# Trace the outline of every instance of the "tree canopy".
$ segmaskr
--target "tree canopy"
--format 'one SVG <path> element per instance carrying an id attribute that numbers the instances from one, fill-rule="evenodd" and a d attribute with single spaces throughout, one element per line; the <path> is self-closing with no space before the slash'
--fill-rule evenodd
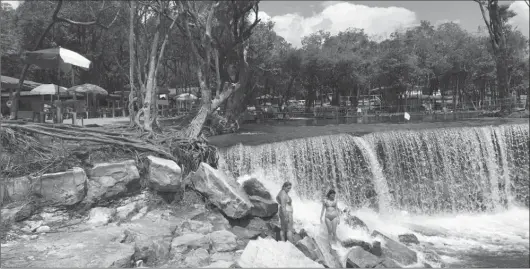
<path id="1" fill-rule="evenodd" d="M 218 106 L 227 111 L 227 117 L 234 120 L 261 95 L 268 94 L 280 97 L 280 106 L 290 99 L 304 99 L 308 109 L 324 96 L 351 96 L 353 105 L 360 96 L 371 94 L 374 89 L 380 89 L 385 105 L 399 105 L 404 92 L 416 89 L 427 95 L 439 94 L 453 97 L 453 104 L 470 103 L 478 107 L 486 98 L 505 98 L 510 94 L 520 95 L 528 92 L 529 70 L 529 42 L 523 34 L 506 23 L 512 13 L 503 6 L 489 12 L 489 17 L 485 18 L 488 33 L 481 35 L 468 32 L 456 23 L 445 23 L 435 26 L 425 20 L 415 27 L 393 33 L 389 38 L 381 41 L 372 40 L 362 29 L 351 28 L 333 35 L 321 30 L 303 38 L 301 48 L 295 48 L 275 32 L 273 22 L 263 22 L 258 19 L 259 1 L 134 1 L 134 5 L 129 2 L 111 1 L 66 1 L 57 15 L 56 21 L 38 49 L 59 46 L 79 52 L 94 62 L 90 71 L 76 71 L 77 80 L 98 85 L 111 92 L 131 89 L 139 91 L 130 98 L 139 97 L 143 108 L 149 101 L 150 114 L 156 115 L 156 87 L 200 87 L 205 113 L 212 113 Z M 24 51 L 32 50 L 38 41 L 39 35 L 50 23 L 57 5 L 57 1 L 25 1 L 16 10 L 4 3 L 1 12 L 2 36 L 0 50 L 2 57 L 2 74 L 18 77 L 24 67 L 20 58 Z M 46 83 L 57 83 L 55 71 L 29 68 L 26 79 Z M 499 66 L 506 66 L 506 77 L 503 85 L 498 86 Z M 61 80 L 63 85 L 70 85 L 67 73 Z M 503 37 L 499 36 L 494 27 L 502 27 Z M 332 105 L 339 105 L 340 98 L 332 98 Z M 493 8 L 479 0 L 480 8 Z M 499 56 L 498 46 L 502 46 L 502 63 Z M 136 36 L 130 39 L 131 28 Z M 197 129 L 188 134 L 196 136 Z M 131 58 L 131 47 L 135 51 Z"/>

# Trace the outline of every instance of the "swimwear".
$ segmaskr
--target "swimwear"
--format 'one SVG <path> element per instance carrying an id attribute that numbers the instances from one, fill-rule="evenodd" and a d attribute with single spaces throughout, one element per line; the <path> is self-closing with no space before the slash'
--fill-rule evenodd
<path id="1" fill-rule="evenodd" d="M 284 231 L 292 231 L 293 229 L 293 216 L 292 199 L 285 193 L 287 197 L 286 201 L 285 210 L 279 210 L 279 213 L 281 225 L 281 229 Z M 280 199 L 281 191 L 276 198 L 277 201 L 280 208 L 281 203 L 280 204 Z"/>
<path id="2" fill-rule="evenodd" d="M 325 199 L 324 202 L 324 204 L 326 208 L 326 212 L 325 217 L 331 221 L 337 217 L 338 215 L 337 201 L 336 200 L 332 201 Z"/>

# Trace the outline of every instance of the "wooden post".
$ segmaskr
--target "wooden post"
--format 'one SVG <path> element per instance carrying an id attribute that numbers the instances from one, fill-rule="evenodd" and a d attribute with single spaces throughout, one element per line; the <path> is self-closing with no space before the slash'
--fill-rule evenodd
<path id="1" fill-rule="evenodd" d="M 57 93 L 56 91 L 57 97 L 56 115 L 56 119 L 57 123 L 63 123 L 62 118 L 62 114 L 60 100 L 60 72 L 60 66 L 59 64 L 58 71 L 58 78 Z"/>
<path id="2" fill-rule="evenodd" d="M 77 118 L 77 106 L 76 97 L 76 93 L 74 90 L 73 95 L 73 100 L 75 101 L 73 105 L 74 111 L 73 109 L 72 118 L 72 125 L 77 125 L 76 116 Z M 75 86 L 75 78 L 74 69 L 72 65 L 71 74 L 71 81 L 72 87 Z"/>

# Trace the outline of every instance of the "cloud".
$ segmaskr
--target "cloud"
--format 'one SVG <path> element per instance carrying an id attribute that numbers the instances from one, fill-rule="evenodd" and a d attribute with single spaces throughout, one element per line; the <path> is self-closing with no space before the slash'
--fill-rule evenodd
<path id="1" fill-rule="evenodd" d="M 24 2 L 22 1 L 2 1 L 2 3 L 6 3 L 10 4 L 15 10 L 20 4 L 20 3 Z"/>
<path id="2" fill-rule="evenodd" d="M 509 9 L 517 13 L 517 15 L 509 20 L 509 22 L 512 26 L 517 27 L 517 29 L 521 31 L 526 37 L 529 37 L 529 33 L 530 29 L 529 24 L 529 8 L 527 4 L 523 1 L 515 1 L 510 5 Z"/>
<path id="3" fill-rule="evenodd" d="M 302 38 L 320 30 L 329 31 L 332 35 L 350 28 L 362 28 L 369 36 L 387 37 L 394 31 L 417 25 L 417 21 L 415 13 L 407 9 L 399 7 L 371 7 L 338 1 L 329 1 L 322 3 L 324 10 L 309 17 L 304 17 L 296 13 L 274 16 L 271 19 L 275 24 L 274 30 L 295 47 L 300 47 Z"/>

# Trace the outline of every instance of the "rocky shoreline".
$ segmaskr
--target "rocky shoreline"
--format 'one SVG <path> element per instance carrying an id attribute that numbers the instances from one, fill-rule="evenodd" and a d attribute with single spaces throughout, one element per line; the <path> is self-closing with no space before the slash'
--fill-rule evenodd
<path id="1" fill-rule="evenodd" d="M 4 180 L 0 192 L 2 203 L 2 267 L 194 267 L 227 268 L 263 267 L 350 268 L 421 267 L 444 266 L 439 256 L 418 241 L 413 234 L 401 235 L 395 240 L 377 231 L 371 231 L 372 243 L 350 238 L 341 238 L 341 246 L 347 253 L 340 253 L 322 236 L 308 234 L 303 229 L 296 232 L 294 242 L 279 242 L 279 221 L 277 215 L 277 204 L 262 183 L 255 179 L 249 179 L 240 184 L 234 179 L 204 163 L 195 171 L 186 176 L 175 162 L 149 155 L 146 177 L 141 179 L 135 160 L 96 164 L 86 170 L 76 167 L 64 172 L 43 175 L 39 177 L 28 176 Z M 344 223 L 355 229 L 370 231 L 363 221 L 354 216 L 348 215 Z M 421 251 L 424 260 L 429 263 L 419 263 L 417 251 Z"/>

